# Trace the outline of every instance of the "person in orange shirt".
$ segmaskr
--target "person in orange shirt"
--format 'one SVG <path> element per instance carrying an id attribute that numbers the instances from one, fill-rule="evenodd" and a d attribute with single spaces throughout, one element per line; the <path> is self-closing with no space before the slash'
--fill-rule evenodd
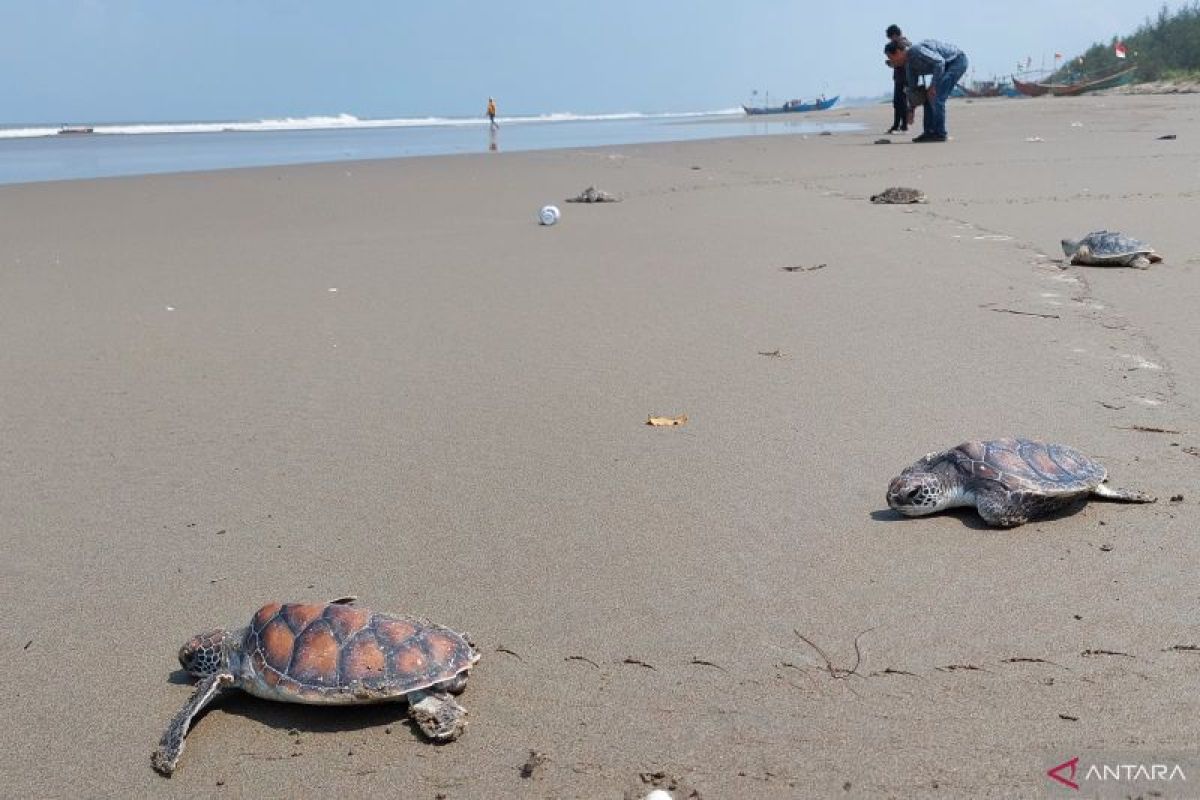
<path id="1" fill-rule="evenodd" d="M 488 97 L 487 113 L 492 127 L 497 127 L 495 119 L 497 111 L 494 98 Z"/>

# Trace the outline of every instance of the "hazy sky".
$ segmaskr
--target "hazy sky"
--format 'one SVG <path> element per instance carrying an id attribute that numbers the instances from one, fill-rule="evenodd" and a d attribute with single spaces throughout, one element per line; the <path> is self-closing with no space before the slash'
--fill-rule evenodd
<path id="1" fill-rule="evenodd" d="M 1128 33 L 1162 5 L 1156 0 L 1014 0 L 1003 4 L 920 0 L 902 3 L 771 0 L 497 0 L 486 2 L 399 0 L 0 0 L 0 123 L 37 122 L 223 120 L 347 113 L 363 117 L 481 114 L 488 94 L 497 97 L 501 116 L 550 112 L 689 111 L 731 108 L 748 99 L 752 89 L 770 92 L 772 100 L 823 94 L 876 95 L 891 90 L 882 55 L 883 28 L 895 21 L 914 39 L 939 37 L 968 51 L 977 79 L 1010 72 L 1020 58 L 1079 53 L 1093 42 Z"/>

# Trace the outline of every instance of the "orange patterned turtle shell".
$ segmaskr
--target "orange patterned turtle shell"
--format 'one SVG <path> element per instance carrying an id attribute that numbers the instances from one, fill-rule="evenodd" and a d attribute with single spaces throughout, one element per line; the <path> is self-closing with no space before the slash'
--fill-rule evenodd
<path id="1" fill-rule="evenodd" d="M 1010 492 L 1023 492 L 1045 496 L 1085 494 L 1106 479 L 1107 471 L 1101 464 L 1065 445 L 1018 438 L 1003 438 L 986 441 L 967 441 L 950 451 L 952 457 L 969 488 L 974 489 L 978 483 L 993 482 Z"/>
<path id="2" fill-rule="evenodd" d="M 472 667 L 480 656 L 463 634 L 418 618 L 381 613 L 342 603 L 288 604 L 273 603 L 259 609 L 242 637 L 241 687 L 253 694 L 270 699 L 304 703 L 329 704 L 376 702 L 396 699 L 410 692 L 425 689 L 450 680 Z"/>

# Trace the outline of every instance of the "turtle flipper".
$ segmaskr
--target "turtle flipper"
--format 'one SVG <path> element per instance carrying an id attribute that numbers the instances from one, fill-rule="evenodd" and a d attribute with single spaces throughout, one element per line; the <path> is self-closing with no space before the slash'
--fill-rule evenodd
<path id="1" fill-rule="evenodd" d="M 1139 491 L 1108 487 L 1104 484 L 1100 484 L 1092 490 L 1092 494 L 1100 498 L 1116 502 L 1139 503 L 1156 503 L 1157 498 Z"/>
<path id="2" fill-rule="evenodd" d="M 975 497 L 977 510 L 986 523 L 992 526 L 1006 528 L 1015 527 L 1025 523 L 1029 520 L 1028 511 L 1019 502 L 1015 502 L 1008 492 L 984 489 L 976 491 Z"/>
<path id="3" fill-rule="evenodd" d="M 434 692 L 416 691 L 408 695 L 410 705 L 409 715 L 427 737 L 436 741 L 451 741 L 459 737 L 467 726 L 467 711 L 447 694 Z"/>
<path id="4" fill-rule="evenodd" d="M 450 679 L 439 683 L 433 686 L 434 691 L 441 692 L 446 692 L 455 695 L 461 694 L 465 690 L 468 678 L 468 672 L 464 671 Z"/>
<path id="5" fill-rule="evenodd" d="M 1151 264 L 1151 260 L 1143 255 L 1138 255 L 1132 259 L 1129 265 L 1131 267 L 1139 269 L 1148 269 Z"/>
<path id="6" fill-rule="evenodd" d="M 173 719 L 160 740 L 159 747 L 152 753 L 152 762 L 154 769 L 164 776 L 170 777 L 174 770 L 183 752 L 186 734 L 192 720 L 216 695 L 221 689 L 234 682 L 234 676 L 228 672 L 218 672 L 202 680 L 198 685 L 196 690 L 181 710 Z"/>

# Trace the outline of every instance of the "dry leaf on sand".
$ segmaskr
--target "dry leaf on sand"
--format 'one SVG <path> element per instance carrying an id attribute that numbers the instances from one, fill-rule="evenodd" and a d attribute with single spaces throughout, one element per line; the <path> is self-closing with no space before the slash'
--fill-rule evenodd
<path id="1" fill-rule="evenodd" d="M 647 421 L 646 425 L 657 426 L 677 426 L 685 424 L 688 420 L 687 414 L 682 414 L 674 417 L 666 417 L 650 416 Z"/>

